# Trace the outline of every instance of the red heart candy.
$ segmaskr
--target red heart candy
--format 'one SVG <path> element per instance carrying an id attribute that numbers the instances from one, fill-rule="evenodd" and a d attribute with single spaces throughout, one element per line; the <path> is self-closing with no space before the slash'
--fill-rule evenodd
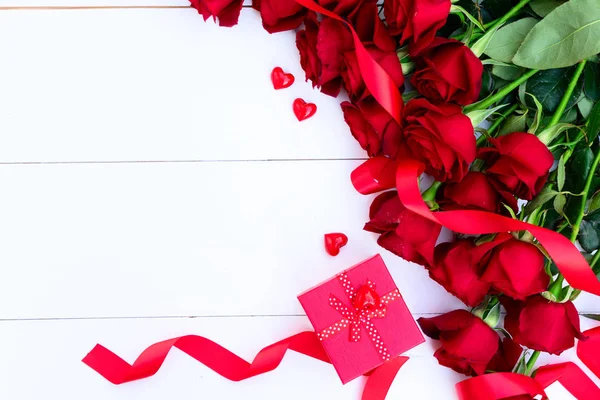
<path id="1" fill-rule="evenodd" d="M 341 247 L 345 246 L 348 242 L 348 238 L 345 234 L 341 233 L 329 233 L 324 235 L 325 248 L 328 254 L 335 256 L 339 254 Z"/>
<path id="2" fill-rule="evenodd" d="M 317 110 L 317 106 L 313 103 L 307 103 L 301 98 L 294 99 L 293 108 L 294 113 L 299 121 L 302 121 L 313 116 Z"/>
<path id="3" fill-rule="evenodd" d="M 277 90 L 287 88 L 291 86 L 294 83 L 295 79 L 294 75 L 290 73 L 285 73 L 281 67 L 275 67 L 271 73 L 271 79 L 274 89 Z"/>
<path id="4" fill-rule="evenodd" d="M 355 308 L 360 309 L 370 309 L 378 307 L 380 304 L 380 298 L 378 294 L 368 285 L 362 285 L 356 293 L 352 303 Z"/>

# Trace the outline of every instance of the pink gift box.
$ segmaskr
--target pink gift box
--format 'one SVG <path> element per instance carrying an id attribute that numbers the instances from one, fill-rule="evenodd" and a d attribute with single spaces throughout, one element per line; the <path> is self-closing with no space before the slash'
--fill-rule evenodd
<path id="1" fill-rule="evenodd" d="M 344 384 L 374 369 L 389 360 L 424 342 L 423 336 L 407 307 L 380 255 L 376 255 L 356 265 L 315 287 L 299 295 L 298 298 L 339 376 Z"/>

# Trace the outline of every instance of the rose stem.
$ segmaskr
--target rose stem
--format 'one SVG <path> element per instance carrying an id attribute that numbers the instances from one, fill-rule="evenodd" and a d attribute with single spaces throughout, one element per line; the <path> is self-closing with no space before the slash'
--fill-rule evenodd
<path id="1" fill-rule="evenodd" d="M 492 105 L 503 98 L 536 73 L 539 71 L 535 69 L 532 69 L 527 72 L 517 79 L 499 90 L 497 93 L 492 96 L 488 97 L 477 103 L 475 103 L 465 107 L 463 111 L 466 113 L 472 111 L 485 109 Z"/>
<path id="2" fill-rule="evenodd" d="M 497 20 L 492 21 L 484 25 L 484 28 L 488 29 L 493 29 L 502 24 L 517 14 L 522 8 L 528 4 L 532 0 L 521 0 L 518 4 Z"/>
<path id="3" fill-rule="evenodd" d="M 580 61 L 576 70 L 572 77 L 568 87 L 558 106 L 547 127 L 550 127 L 558 123 L 564 112 L 567 106 L 571 96 L 576 86 L 586 64 L 586 60 Z"/>
<path id="4" fill-rule="evenodd" d="M 526 365 L 525 374 L 525 375 L 529 376 L 540 354 L 540 351 L 535 350 L 531 355 Z"/>
<path id="5" fill-rule="evenodd" d="M 487 130 L 489 136 L 492 136 L 496 129 L 500 126 L 502 122 L 518 108 L 518 104 L 514 104 L 507 110 L 498 117 Z M 486 135 L 481 135 L 476 141 L 477 147 L 479 147 L 484 143 L 487 138 Z"/>

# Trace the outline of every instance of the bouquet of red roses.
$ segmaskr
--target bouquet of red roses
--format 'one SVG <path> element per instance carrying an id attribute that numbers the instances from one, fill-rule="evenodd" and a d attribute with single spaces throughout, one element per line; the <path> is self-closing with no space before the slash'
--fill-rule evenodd
<path id="1" fill-rule="evenodd" d="M 581 285 L 570 286 L 565 278 L 564 259 L 556 261 L 562 250 L 540 243 L 549 232 L 535 227 L 547 228 L 571 241 L 569 252 L 578 244 L 588 264 L 584 280 L 590 278 L 589 287 L 599 287 L 594 274 L 600 272 L 600 146 L 598 138 L 600 127 L 600 5 L 597 0 L 299 0 L 254 0 L 252 6 L 260 11 L 264 28 L 271 33 L 296 29 L 296 41 L 306 78 L 324 93 L 336 97 L 343 89 L 350 99 L 340 104 L 351 133 L 371 158 L 357 176 L 366 170 L 375 177 L 369 185 L 354 175 L 355 185 L 363 194 L 384 191 L 373 200 L 365 229 L 378 234 L 378 243 L 390 252 L 425 267 L 433 279 L 471 308 L 417 321 L 426 334 L 442 343 L 435 355 L 441 364 L 470 376 L 509 371 L 531 376 L 539 352 L 559 354 L 584 338 L 573 301 L 580 293 Z M 495 231 L 477 236 L 473 217 L 464 226 L 451 242 L 437 242 L 443 224 L 427 212 L 475 210 L 502 217 Z M 407 159 L 416 160 L 432 182 L 421 194 L 429 210 L 418 212 L 406 202 L 412 193 L 400 193 L 397 165 Z M 191 0 L 203 17 L 218 17 L 222 25 L 235 25 L 243 0 Z M 507 311 L 501 328 L 501 307 Z M 379 90 L 382 76 L 387 90 Z"/>

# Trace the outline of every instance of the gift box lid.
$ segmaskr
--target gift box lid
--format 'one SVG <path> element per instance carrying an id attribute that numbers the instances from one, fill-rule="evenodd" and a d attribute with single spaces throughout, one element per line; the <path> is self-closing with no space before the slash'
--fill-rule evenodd
<path id="1" fill-rule="evenodd" d="M 376 255 L 357 264 L 324 282 L 300 294 L 298 298 L 316 332 L 320 336 L 324 348 L 344 384 L 368 372 L 384 363 L 386 359 L 395 357 L 424 342 L 423 336 L 407 307 L 380 255 Z M 381 298 L 382 313 L 352 325 L 350 321 L 359 310 L 353 304 L 356 292 L 366 285 L 373 288 L 376 297 Z M 358 335 L 352 330 L 352 326 L 359 327 Z"/>

